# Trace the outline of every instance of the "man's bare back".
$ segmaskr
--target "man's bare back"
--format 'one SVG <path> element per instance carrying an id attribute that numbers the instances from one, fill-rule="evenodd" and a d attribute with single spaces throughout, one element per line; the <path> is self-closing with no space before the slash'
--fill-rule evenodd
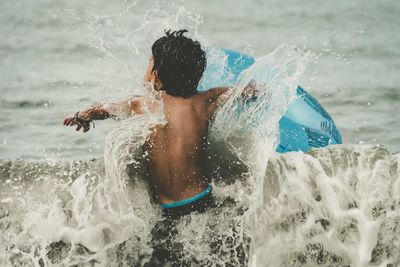
<path id="1" fill-rule="evenodd" d="M 178 201 L 189 198 L 201 192 L 207 187 L 210 182 L 210 177 L 207 177 L 207 171 L 205 153 L 210 120 L 217 106 L 216 102 L 219 96 L 227 90 L 221 88 L 211 90 L 210 92 L 197 94 L 187 99 L 183 98 L 175 97 L 162 93 L 163 105 L 166 124 L 154 127 L 145 145 L 145 148 L 148 154 L 148 166 L 150 182 L 152 183 L 154 192 L 160 203 L 164 204 Z"/>

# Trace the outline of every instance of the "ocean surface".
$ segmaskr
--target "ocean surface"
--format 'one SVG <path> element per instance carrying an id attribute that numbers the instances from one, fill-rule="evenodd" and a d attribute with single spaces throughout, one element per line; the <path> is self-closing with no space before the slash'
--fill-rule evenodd
<path id="1" fill-rule="evenodd" d="M 152 249 L 150 245 L 152 227 L 161 220 L 159 208 L 151 199 L 147 183 L 143 180 L 142 145 L 151 126 L 163 121 L 162 116 L 145 115 L 125 120 L 96 122 L 96 128 L 84 134 L 62 126 L 63 118 L 93 103 L 117 101 L 125 97 L 143 92 L 142 80 L 152 44 L 167 29 L 189 29 L 189 35 L 206 47 L 223 47 L 251 54 L 257 58 L 258 67 L 281 66 L 273 84 L 262 78 L 261 68 L 249 71 L 244 79 L 259 77 L 261 96 L 255 105 L 268 111 L 260 117 L 265 123 L 256 129 L 246 124 L 252 110 L 238 118 L 231 116 L 236 102 L 232 100 L 217 113 L 210 136 L 209 164 L 214 180 L 214 192 L 221 206 L 205 214 L 194 214 L 180 221 L 173 242 L 184 254 L 182 261 L 198 266 L 400 266 L 400 87 L 400 2 L 383 0 L 302 1 L 253 0 L 239 1 L 62 1 L 40 0 L 19 1 L 1 0 L 0 8 L 0 266 L 113 266 L 142 266 L 151 259 Z M 297 84 L 316 97 L 336 122 L 345 144 L 308 152 L 275 153 L 279 119 L 285 111 Z M 236 97 L 244 89 L 238 86 Z"/>
<path id="2" fill-rule="evenodd" d="M 394 152 L 400 152 L 400 88 L 400 60 L 400 21 L 399 17 L 400 5 L 399 1 L 379 1 L 343 0 L 332 2 L 310 1 L 306 3 L 295 1 L 241 1 L 232 5 L 231 1 L 166 1 L 162 2 L 134 1 L 11 1 L 5 0 L 0 2 L 0 76 L 0 159 L 18 158 L 87 159 L 103 155 L 105 134 L 116 125 L 112 122 L 99 122 L 96 130 L 83 135 L 61 127 L 62 119 L 91 103 L 119 99 L 134 92 L 144 72 L 151 45 L 167 28 L 186 27 L 194 37 L 208 44 L 252 53 L 256 56 L 265 55 L 281 44 L 286 43 L 305 48 L 315 54 L 315 58 L 306 66 L 306 72 L 300 84 L 317 98 L 335 120 L 346 144 L 382 144 Z"/>

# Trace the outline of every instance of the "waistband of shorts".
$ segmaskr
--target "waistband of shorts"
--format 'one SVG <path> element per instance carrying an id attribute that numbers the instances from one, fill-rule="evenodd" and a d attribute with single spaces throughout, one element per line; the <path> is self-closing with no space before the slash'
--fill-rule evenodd
<path id="1" fill-rule="evenodd" d="M 174 208 L 186 205 L 194 202 L 200 199 L 209 194 L 212 190 L 212 186 L 210 184 L 207 188 L 198 194 L 190 198 L 182 200 L 175 202 L 165 204 L 161 204 L 161 206 L 163 209 L 167 209 Z"/>

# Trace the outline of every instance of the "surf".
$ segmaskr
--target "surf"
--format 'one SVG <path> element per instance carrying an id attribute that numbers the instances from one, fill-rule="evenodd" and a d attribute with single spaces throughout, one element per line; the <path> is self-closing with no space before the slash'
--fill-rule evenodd
<path id="1" fill-rule="evenodd" d="M 238 264 L 245 258 L 249 258 L 252 265 L 301 266 L 305 265 L 334 266 L 352 265 L 357 266 L 391 264 L 398 265 L 400 256 L 396 246 L 399 241 L 398 214 L 400 194 L 400 158 L 382 147 L 367 145 L 337 145 L 305 153 L 299 152 L 275 154 L 269 159 L 261 188 L 262 198 L 257 207 L 251 206 L 252 202 L 246 200 L 249 187 L 243 179 L 215 180 L 215 194 L 222 203 L 218 209 L 204 215 L 194 214 L 181 221 L 177 241 L 184 244 L 183 249 L 187 259 L 195 259 L 211 265 L 231 263 Z M 132 181 L 133 186 L 129 186 L 132 210 L 123 214 L 116 212 L 115 207 L 107 206 L 110 200 L 118 202 L 115 196 L 101 190 L 100 179 L 104 179 L 105 167 L 102 159 L 91 161 L 36 162 L 20 161 L 0 161 L 1 183 L 0 220 L 1 236 L 1 265 L 35 264 L 47 265 L 96 263 L 100 265 L 144 263 L 151 251 L 146 244 L 151 225 L 159 215 L 158 207 L 150 203 L 146 183 L 142 180 Z M 252 225 L 244 218 L 252 214 Z M 121 231 L 111 225 L 123 226 Z"/>

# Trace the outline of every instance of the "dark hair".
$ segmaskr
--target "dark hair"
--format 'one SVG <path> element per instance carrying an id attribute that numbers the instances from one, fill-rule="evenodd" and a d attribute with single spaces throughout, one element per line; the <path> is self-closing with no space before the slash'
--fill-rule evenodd
<path id="1" fill-rule="evenodd" d="M 184 36 L 184 33 L 188 31 L 184 29 L 177 31 L 165 31 L 166 36 L 164 36 L 157 40 L 155 42 L 152 46 L 152 51 L 154 63 L 153 71 L 155 71 L 157 76 L 161 81 L 163 85 L 162 90 L 165 90 L 168 95 L 177 96 L 187 98 L 197 93 L 197 86 L 201 78 L 206 66 L 206 58 L 205 53 L 198 42 Z"/>

